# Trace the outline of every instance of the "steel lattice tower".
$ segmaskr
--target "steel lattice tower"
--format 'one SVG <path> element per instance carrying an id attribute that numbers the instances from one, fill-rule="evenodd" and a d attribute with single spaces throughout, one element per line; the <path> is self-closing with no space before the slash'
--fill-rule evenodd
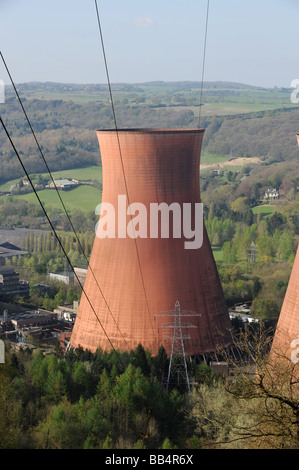
<path id="1" fill-rule="evenodd" d="M 160 313 L 155 316 L 174 317 L 174 322 L 169 324 L 162 325 L 161 328 L 173 329 L 172 335 L 165 336 L 165 338 L 172 339 L 169 368 L 166 386 L 168 391 L 172 383 L 180 385 L 186 384 L 188 392 L 190 391 L 190 382 L 188 374 L 184 343 L 184 339 L 190 339 L 190 335 L 184 335 L 182 329 L 197 328 L 195 325 L 188 323 L 182 323 L 182 318 L 194 316 L 197 317 L 201 315 L 194 312 L 182 311 L 180 305 L 179 301 L 176 301 L 174 310 Z"/>

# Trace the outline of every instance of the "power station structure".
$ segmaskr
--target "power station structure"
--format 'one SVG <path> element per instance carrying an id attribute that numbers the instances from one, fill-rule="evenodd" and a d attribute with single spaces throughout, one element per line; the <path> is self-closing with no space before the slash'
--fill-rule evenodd
<path id="1" fill-rule="evenodd" d="M 275 357 L 284 360 L 288 360 L 289 362 L 294 364 L 298 363 L 299 368 L 299 247 L 298 247 L 291 274 L 289 280 L 287 289 L 279 317 L 272 345 L 271 351 L 273 356 L 273 360 L 275 361 Z"/>
<path id="2" fill-rule="evenodd" d="M 94 352 L 98 347 L 107 352 L 113 348 L 120 350 L 135 349 L 139 343 L 156 355 L 161 344 L 170 353 L 171 341 L 166 344 L 160 330 L 162 319 L 156 315 L 160 312 L 171 310 L 178 300 L 182 310 L 199 313 L 192 320 L 194 327 L 189 332 L 189 338 L 184 341 L 185 354 L 193 356 L 203 355 L 227 346 L 231 343 L 229 315 L 209 240 L 202 220 L 202 243 L 197 247 L 195 242 L 200 202 L 200 192 L 199 175 L 201 146 L 204 133 L 203 129 L 160 129 L 125 129 L 96 131 L 101 153 L 103 177 L 102 209 L 82 295 L 70 342 L 71 347 L 87 349 Z M 159 216 L 159 227 L 155 226 L 152 208 Z M 181 211 L 181 226 L 176 218 L 178 207 Z M 168 214 L 168 228 L 164 225 Z M 195 245 L 188 246 L 192 241 L 193 234 Z"/>
<path id="3" fill-rule="evenodd" d="M 271 349 L 270 357 L 274 364 L 284 363 L 289 365 L 292 368 L 296 367 L 295 375 L 299 378 L 299 247 L 298 245 L 296 255 L 289 280 L 287 289 L 282 306 L 277 325 Z M 299 147 L 299 134 L 296 134 L 297 142 Z"/>

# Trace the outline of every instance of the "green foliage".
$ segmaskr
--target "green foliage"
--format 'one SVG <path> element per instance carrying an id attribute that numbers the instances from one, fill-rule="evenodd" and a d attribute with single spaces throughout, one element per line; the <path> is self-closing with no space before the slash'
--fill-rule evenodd
<path id="1" fill-rule="evenodd" d="M 164 450 L 170 449 L 174 449 L 175 448 L 171 442 L 167 437 L 163 442 L 161 449 Z"/>
<path id="2" fill-rule="evenodd" d="M 228 264 L 234 264 L 237 260 L 237 250 L 235 246 L 230 242 L 226 241 L 228 242 L 224 242 L 223 247 L 223 261 Z"/>
<path id="3" fill-rule="evenodd" d="M 244 215 L 250 208 L 250 201 L 248 197 L 239 197 L 239 198 L 232 202 L 231 206 L 232 210 L 238 214 L 240 214 Z"/>
<path id="4" fill-rule="evenodd" d="M 13 353 L 9 361 L 10 366 L 6 384 L 11 400 L 11 413 L 16 412 L 13 431 L 16 437 L 11 445 L 23 445 L 36 448 L 70 448 L 103 449 L 119 447 L 142 448 L 161 448 L 167 437 L 171 443 L 171 448 L 175 448 L 185 437 L 184 424 L 186 420 L 185 407 L 185 397 L 175 390 L 168 394 L 155 377 L 161 368 L 161 358 L 164 354 L 161 348 L 160 358 L 148 354 L 140 346 L 129 353 L 103 353 L 99 351 L 93 354 L 87 351 L 79 350 L 71 352 L 65 356 L 46 355 L 38 350 L 29 355 L 23 352 Z M 26 434 L 28 442 L 21 444 L 21 436 L 15 431 L 19 426 Z M 141 368 L 135 365 L 137 360 L 144 366 L 147 375 L 143 374 Z M 124 369 L 122 361 L 128 362 Z M 16 413 L 20 408 L 23 413 Z M 10 414 L 13 423 L 13 414 Z"/>
<path id="5" fill-rule="evenodd" d="M 195 381 L 199 384 L 205 383 L 206 384 L 212 384 L 215 380 L 216 376 L 214 371 L 204 362 L 203 362 L 197 366 L 195 374 Z"/>
<path id="6" fill-rule="evenodd" d="M 274 318 L 278 318 L 279 312 L 279 307 L 276 301 L 272 299 L 261 299 L 257 297 L 253 301 L 251 309 L 251 313 L 256 317 L 260 319 L 266 320 L 270 320 Z"/>
<path id="7" fill-rule="evenodd" d="M 249 435 L 259 421 L 253 404 L 239 399 L 227 389 L 234 387 L 248 394 L 247 389 L 235 381 L 228 381 L 205 364 L 192 365 L 196 385 L 190 394 L 184 395 L 174 388 L 169 394 L 154 377 L 161 363 L 155 356 L 146 355 L 151 374 L 147 377 L 134 364 L 136 357 L 145 356 L 140 347 L 129 353 L 104 353 L 100 351 L 93 353 L 81 350 L 73 351 L 64 356 L 46 355 L 39 351 L 21 350 L 13 353 L 8 351 L 6 368 L 0 368 L 1 381 L 0 412 L 1 448 L 84 449 L 160 449 L 167 450 L 181 448 L 189 449 L 233 447 L 245 431 Z M 119 363 L 128 358 L 127 367 Z M 164 355 L 161 348 L 160 359 Z M 257 407 L 263 406 L 261 401 Z"/>
<path id="8" fill-rule="evenodd" d="M 216 216 L 214 217 L 209 217 L 206 221 L 206 226 L 209 237 L 213 245 L 221 245 L 227 241 L 231 241 L 234 235 L 235 228 L 235 224 L 232 220 L 228 219 L 223 221 Z M 217 243 L 215 240 L 217 236 Z"/>
<path id="9" fill-rule="evenodd" d="M 19 400 L 12 401 L 10 393 L 10 372 L 6 364 L 0 364 L 0 449 L 16 448 L 20 439 L 22 430 L 18 420 L 18 416 Z"/>

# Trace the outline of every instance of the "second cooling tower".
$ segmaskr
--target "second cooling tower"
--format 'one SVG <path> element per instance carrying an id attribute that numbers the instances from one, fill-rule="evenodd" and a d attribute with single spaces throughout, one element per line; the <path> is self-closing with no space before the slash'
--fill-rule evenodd
<path id="1" fill-rule="evenodd" d="M 80 346 L 93 352 L 98 348 L 105 350 L 117 349 L 122 350 L 134 349 L 139 343 L 155 354 L 162 343 L 169 353 L 170 341 L 165 338 L 165 324 L 175 323 L 171 314 L 177 300 L 182 310 L 195 312 L 201 316 L 189 317 L 187 322 L 194 327 L 186 330 L 185 349 L 187 355 L 205 354 L 230 344 L 230 320 L 222 289 L 206 231 L 203 225 L 203 240 L 200 248 L 186 246 L 186 235 L 179 236 L 173 224 L 173 214 L 169 210 L 169 237 L 161 237 L 161 225 L 157 234 L 150 225 L 153 221 L 150 216 L 151 207 L 163 204 L 169 207 L 174 203 L 183 210 L 191 207 L 192 228 L 195 229 L 195 207 L 200 201 L 199 173 L 200 155 L 204 129 L 124 129 L 118 130 L 106 130 L 97 132 L 101 153 L 103 172 L 103 185 L 102 204 L 116 214 L 114 222 L 107 217 L 107 212 L 100 217 L 105 217 L 106 225 L 100 220 L 102 230 L 110 230 L 110 237 L 96 236 L 81 300 L 71 339 L 71 346 L 76 348 Z M 146 219 L 142 219 L 143 227 L 136 223 L 133 231 L 126 228 L 132 217 L 139 213 L 135 209 L 141 206 L 147 211 Z M 157 315 L 169 310 L 169 318 Z M 168 332 L 171 337 L 171 325 Z M 129 204 L 131 208 L 127 214 Z"/>

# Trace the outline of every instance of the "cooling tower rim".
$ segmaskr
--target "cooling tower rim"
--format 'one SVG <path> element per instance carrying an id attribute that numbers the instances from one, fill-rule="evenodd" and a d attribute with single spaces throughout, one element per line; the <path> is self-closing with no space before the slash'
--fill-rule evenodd
<path id="1" fill-rule="evenodd" d="M 199 134 L 204 133 L 205 129 L 201 128 L 191 128 L 187 129 L 183 128 L 123 128 L 119 129 L 101 129 L 97 130 L 97 133 L 130 133 L 153 134 L 170 134 L 170 133 L 174 134 L 176 133 L 180 134 L 185 133 L 195 133 Z"/>

